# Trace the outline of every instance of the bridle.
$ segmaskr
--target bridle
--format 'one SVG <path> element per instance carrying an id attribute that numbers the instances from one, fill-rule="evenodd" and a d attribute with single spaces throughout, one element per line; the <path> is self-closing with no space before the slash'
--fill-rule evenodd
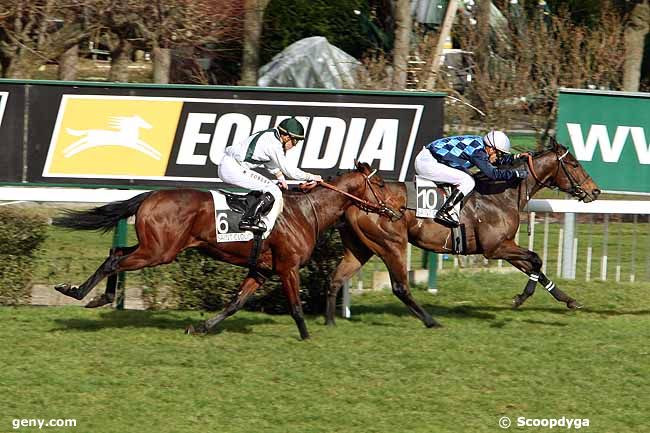
<path id="1" fill-rule="evenodd" d="M 374 196 L 377 203 L 374 203 L 356 196 L 340 189 L 324 181 L 319 182 L 320 185 L 324 187 L 337 192 L 351 199 L 357 207 L 366 212 L 375 213 L 388 218 L 392 221 L 396 221 L 402 218 L 403 214 L 396 211 L 389 207 L 381 198 L 377 193 L 370 180 L 377 172 L 376 168 L 369 175 L 363 174 L 365 182 Z"/>
<path id="2" fill-rule="evenodd" d="M 588 181 L 591 180 L 591 176 L 587 174 L 583 180 L 579 182 L 570 172 L 567 168 L 564 158 L 569 154 L 568 148 L 562 155 L 558 155 L 554 150 L 554 153 L 558 162 L 554 176 L 548 176 L 555 178 L 558 174 L 561 167 L 567 179 L 569 180 L 570 186 L 567 190 L 562 189 L 558 186 L 550 184 L 541 179 L 540 178 L 535 171 L 533 163 L 533 157 L 528 154 L 527 164 L 530 172 L 537 183 L 543 187 L 546 187 L 552 189 L 558 189 L 570 194 L 580 200 L 584 200 L 588 195 L 587 191 L 584 190 L 582 186 Z"/>

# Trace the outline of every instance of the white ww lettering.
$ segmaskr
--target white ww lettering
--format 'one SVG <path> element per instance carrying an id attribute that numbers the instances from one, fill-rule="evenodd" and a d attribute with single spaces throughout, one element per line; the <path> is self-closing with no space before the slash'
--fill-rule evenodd
<path id="1" fill-rule="evenodd" d="M 631 135 L 632 139 L 638 159 L 641 164 L 650 164 L 650 151 L 643 127 L 629 126 L 617 126 L 613 141 L 610 141 L 610 137 L 606 125 L 597 124 L 591 125 L 585 142 L 580 124 L 572 123 L 567 123 L 567 127 L 577 160 L 592 161 L 597 143 L 599 145 L 603 162 L 618 162 L 627 139 L 628 135 Z"/>

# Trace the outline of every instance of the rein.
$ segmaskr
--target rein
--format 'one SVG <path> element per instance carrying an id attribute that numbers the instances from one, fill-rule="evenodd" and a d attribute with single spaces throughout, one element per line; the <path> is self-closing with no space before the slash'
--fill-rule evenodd
<path id="1" fill-rule="evenodd" d="M 586 193 L 582 188 L 582 185 L 592 178 L 588 175 L 579 183 L 567 169 L 563 160 L 569 152 L 568 148 L 560 157 L 556 155 L 558 162 L 554 178 L 561 168 L 565 174 L 571 185 L 569 191 L 564 191 L 579 198 Z M 533 158 L 529 153 L 527 160 L 527 165 L 531 174 L 537 183 L 539 183 L 542 187 L 546 187 L 552 189 L 559 188 L 547 183 L 540 179 L 540 178 L 535 171 L 533 163 Z"/>
<path id="2" fill-rule="evenodd" d="M 370 183 L 370 178 L 375 174 L 376 170 L 368 176 L 365 176 L 365 180 L 376 199 L 378 203 L 374 203 L 356 196 L 340 189 L 335 186 L 324 181 L 319 182 L 320 185 L 324 187 L 337 192 L 349 198 L 362 210 L 367 212 L 376 213 L 381 216 L 385 216 L 392 221 L 398 221 L 403 215 L 388 207 L 383 200 L 381 200 Z"/>
<path id="3" fill-rule="evenodd" d="M 314 202 L 312 198 L 308 193 L 306 196 L 308 201 L 310 205 L 315 218 L 316 223 L 315 232 L 315 239 L 318 239 L 320 231 L 319 226 L 320 226 L 318 217 L 318 213 L 315 207 L 315 206 Z"/>

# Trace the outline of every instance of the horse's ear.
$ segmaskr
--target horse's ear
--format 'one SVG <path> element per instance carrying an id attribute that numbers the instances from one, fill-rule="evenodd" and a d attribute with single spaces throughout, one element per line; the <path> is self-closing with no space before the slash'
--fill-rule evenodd
<path id="1" fill-rule="evenodd" d="M 364 172 L 369 172 L 371 171 L 371 167 L 368 163 L 357 161 L 359 160 L 355 160 L 355 166 L 357 170 L 357 171 Z"/>
<path id="2" fill-rule="evenodd" d="M 554 135 L 550 136 L 550 144 L 554 150 L 557 150 L 559 148 L 559 144 Z"/>

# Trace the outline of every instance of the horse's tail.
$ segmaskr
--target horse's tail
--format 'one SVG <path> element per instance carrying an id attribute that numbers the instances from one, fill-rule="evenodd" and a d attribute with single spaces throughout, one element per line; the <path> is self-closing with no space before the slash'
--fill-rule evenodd
<path id="1" fill-rule="evenodd" d="M 87 210 L 80 211 L 70 210 L 66 210 L 63 215 L 54 218 L 52 222 L 54 226 L 80 230 L 100 230 L 105 233 L 115 226 L 121 219 L 126 218 L 135 214 L 142 203 L 152 192 L 146 192 L 124 201 L 120 201 L 112 202 L 102 206 Z"/>

